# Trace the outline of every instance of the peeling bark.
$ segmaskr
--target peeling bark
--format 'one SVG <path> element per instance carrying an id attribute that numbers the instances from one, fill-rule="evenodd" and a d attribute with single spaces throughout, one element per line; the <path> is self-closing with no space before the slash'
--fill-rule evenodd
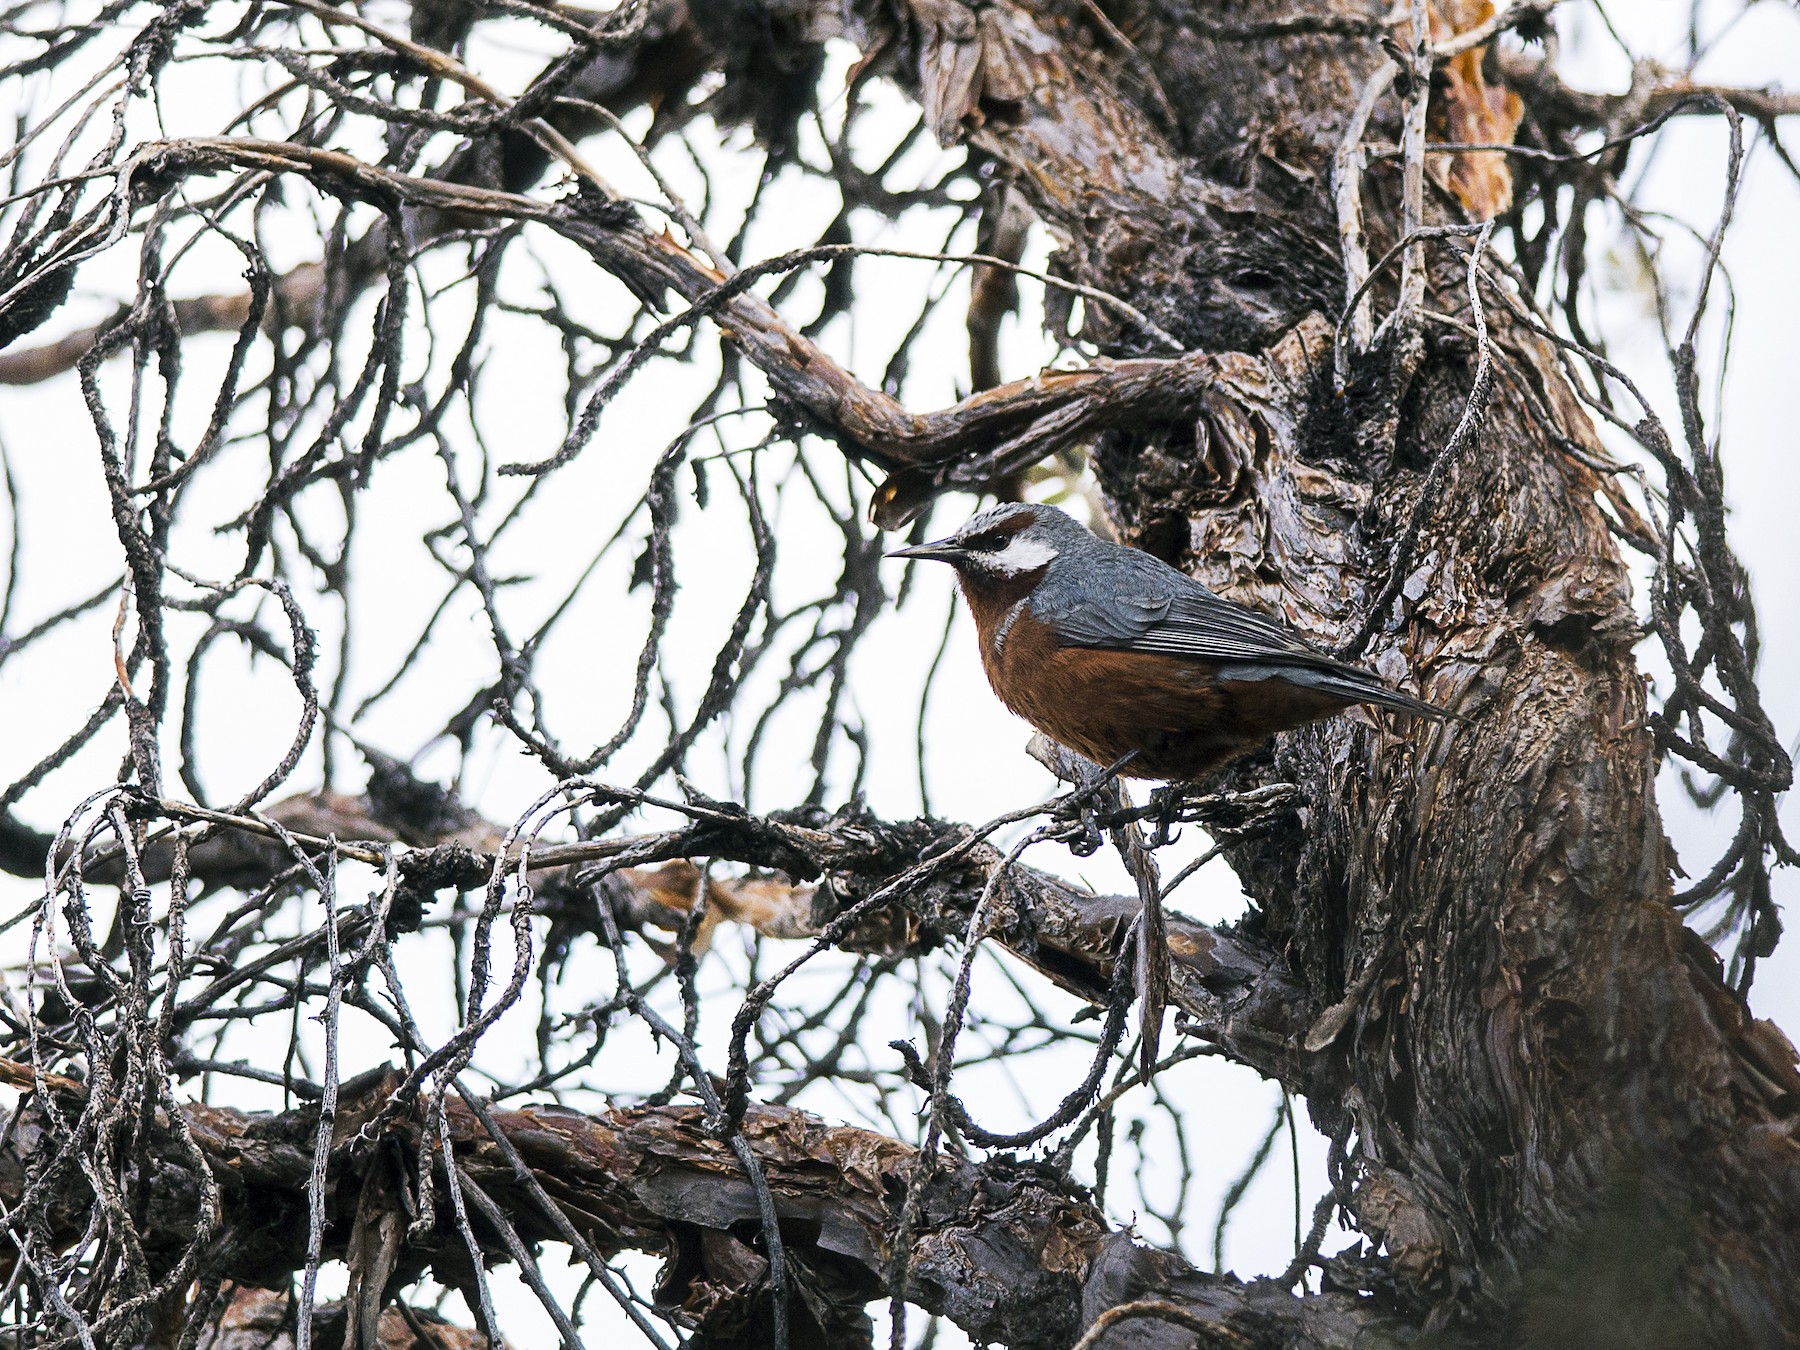
<path id="1" fill-rule="evenodd" d="M 1233 1334 L 1233 1326 L 1321 1335 L 1317 1345 L 1360 1345 L 1398 1323 L 1352 1296 L 1332 1293 L 1300 1299 L 1226 1277 L 1204 1275 L 1115 1233 L 1079 1189 L 1046 1169 L 994 1160 L 980 1166 L 943 1157 L 930 1174 L 913 1242 L 909 1299 L 950 1318 L 973 1338 L 1031 1350 L 1060 1350 L 1075 1341 L 1089 1301 L 1108 1307 L 1120 1293 L 1151 1289 Z M 767 1335 L 768 1267 L 757 1235 L 757 1201 L 730 1149 L 707 1131 L 699 1107 L 669 1106 L 588 1115 L 552 1106 L 493 1112 L 495 1125 L 566 1219 L 603 1255 L 640 1249 L 666 1258 L 656 1302 L 708 1345 L 760 1344 Z M 880 1294 L 916 1150 L 868 1130 L 831 1126 L 794 1109 L 753 1108 L 743 1129 L 767 1175 L 798 1290 L 792 1345 L 809 1349 L 872 1343 L 865 1304 Z M 184 1108 L 188 1127 L 221 1189 L 224 1215 L 210 1252 L 221 1277 L 247 1285 L 283 1287 L 305 1254 L 305 1187 L 319 1115 L 315 1106 L 270 1116 L 194 1104 Z M 352 1256 L 359 1196 L 372 1176 L 414 1176 L 424 1116 L 414 1110 L 367 1135 L 399 1077 L 378 1072 L 346 1085 L 333 1125 L 326 1259 Z M 559 1232 L 474 1112 L 448 1102 L 449 1136 L 459 1169 L 494 1200 L 528 1242 L 557 1241 Z M 140 1229 L 151 1254 L 179 1251 L 191 1233 L 195 1179 L 172 1160 Z M 402 1279 L 430 1271 L 448 1285 L 462 1284 L 468 1255 L 443 1195 L 437 1230 L 408 1242 L 399 1258 Z M 13 1145 L 0 1156 L 0 1199 L 17 1204 L 20 1172 L 45 1134 L 29 1104 L 12 1123 Z M 477 1218 L 484 1255 L 505 1259 L 503 1241 Z M 29 1067 L 0 1060 L 0 1081 L 29 1086 Z M 67 1241 L 81 1230 L 78 1202 L 53 1238 Z M 72 1101 L 83 1089 L 66 1081 L 51 1088 Z M 79 1174 L 68 1179 L 71 1200 L 79 1202 Z"/>
<path id="2" fill-rule="evenodd" d="M 1505 365 L 1475 454 L 1452 465 L 1391 614 L 1380 615 L 1374 663 L 1472 721 L 1384 736 L 1344 719 L 1280 737 L 1270 766 L 1245 768 L 1239 782 L 1296 781 L 1309 801 L 1305 828 L 1235 850 L 1234 861 L 1261 907 L 1260 932 L 1289 958 L 1321 1004 L 1361 995 L 1334 1046 L 1349 1086 L 1342 1099 L 1309 1103 L 1327 1133 L 1353 1123 L 1363 1148 L 1356 1211 L 1421 1305 L 1534 1337 L 1587 1279 L 1606 1279 L 1589 1324 L 1649 1344 L 1668 1331 L 1716 1345 L 1797 1343 L 1800 1321 L 1800 1089 L 1792 1047 L 1724 988 L 1715 959 L 1670 909 L 1669 863 L 1652 791 L 1655 768 L 1624 567 L 1598 504 L 1602 452 L 1545 343 L 1503 315 L 1494 322 Z M 1180 125 L 1166 138 L 1119 76 L 1121 63 L 1068 12 L 930 5 L 908 10 L 922 104 L 941 138 L 960 136 L 1015 169 L 1014 183 L 1060 235 L 1072 274 L 1126 299 L 1234 372 L 1193 433 L 1136 424 L 1107 438 L 1097 464 L 1124 536 L 1180 561 L 1217 590 L 1278 613 L 1328 644 L 1352 631 L 1419 493 L 1432 449 L 1448 440 L 1468 390 L 1470 346 L 1454 333 L 1369 353 L 1342 401 L 1330 393 L 1336 233 L 1328 192 L 1330 154 L 1378 51 L 1317 36 L 1237 41 L 1192 36 L 1187 6 L 1140 4 L 1118 24 L 1162 72 Z M 1469 322 L 1459 265 L 1441 258 L 1426 277 L 1429 306 Z M 1248 182 L 1217 177 L 1252 108 L 1257 156 Z M 1623 1225 L 1642 1240 L 1618 1253 L 1598 1236 Z"/>

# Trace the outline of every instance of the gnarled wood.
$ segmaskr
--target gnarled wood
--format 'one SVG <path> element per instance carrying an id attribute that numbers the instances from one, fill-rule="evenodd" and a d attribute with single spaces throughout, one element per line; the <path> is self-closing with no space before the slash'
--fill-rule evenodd
<path id="1" fill-rule="evenodd" d="M 448 1136 L 464 1186 L 479 1186 L 528 1242 L 560 1241 L 560 1228 L 534 1197 L 529 1177 L 594 1249 L 607 1257 L 630 1248 L 666 1257 L 657 1304 L 709 1345 L 759 1344 L 767 1337 L 768 1265 L 756 1236 L 758 1202 L 730 1148 L 708 1133 L 696 1106 L 643 1107 L 593 1116 L 550 1106 L 491 1113 L 505 1149 L 472 1110 L 447 1102 Z M 1039 1168 L 994 1161 L 980 1166 L 942 1156 L 927 1172 L 921 1219 L 912 1236 L 909 1298 L 951 1319 L 974 1339 L 1034 1350 L 1061 1350 L 1074 1342 L 1091 1303 L 1109 1307 L 1122 1290 L 1156 1289 L 1229 1337 L 1306 1334 L 1322 1345 L 1363 1345 L 1392 1321 L 1348 1294 L 1298 1299 L 1231 1278 L 1201 1274 L 1115 1234 L 1079 1190 Z M 795 1284 L 792 1345 L 809 1349 L 873 1343 L 864 1305 L 881 1291 L 897 1230 L 900 1198 L 917 1173 L 917 1150 L 867 1130 L 832 1126 L 793 1109 L 755 1108 L 743 1129 L 768 1179 Z M 304 1256 L 306 1195 L 317 1107 L 270 1116 L 196 1104 L 185 1107 L 186 1126 L 222 1191 L 222 1221 L 210 1244 L 217 1274 L 243 1284 L 282 1284 Z M 424 1117 L 417 1109 L 387 1121 L 376 1139 L 366 1135 L 400 1079 L 379 1073 L 347 1085 L 333 1121 L 327 1259 L 347 1256 L 365 1183 L 373 1173 L 415 1177 Z M 429 1271 L 451 1286 L 465 1283 L 468 1252 L 454 1226 L 441 1161 L 436 1229 L 410 1240 L 400 1254 L 403 1278 Z M 195 1178 L 172 1160 L 140 1227 L 147 1250 L 158 1255 L 179 1250 L 192 1231 Z M 21 1172 L 46 1136 L 33 1106 L 15 1118 L 0 1159 L 0 1201 L 18 1203 Z M 474 1228 L 485 1257 L 507 1258 L 501 1235 L 477 1218 Z M 81 1230 L 79 1204 L 62 1211 L 63 1228 L 49 1236 L 66 1242 Z M 0 1082 L 30 1086 L 29 1067 L 0 1060 Z M 73 1105 L 81 1086 L 65 1082 L 50 1086 Z M 79 1175 L 68 1177 L 71 1199 L 79 1199 Z"/>

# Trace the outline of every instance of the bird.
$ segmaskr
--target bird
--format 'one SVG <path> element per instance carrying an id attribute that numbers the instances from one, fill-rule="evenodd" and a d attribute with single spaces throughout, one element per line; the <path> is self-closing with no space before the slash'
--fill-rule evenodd
<path id="1" fill-rule="evenodd" d="M 1324 653 L 1272 618 L 1226 598 L 1146 552 L 1105 540 L 1053 505 L 1014 502 L 988 507 L 944 539 L 891 551 L 889 557 L 944 561 L 953 567 L 977 630 L 980 655 L 990 685 L 1002 703 L 1051 739 L 1121 777 L 1188 783 L 1204 778 L 1283 732 L 1363 703 L 1430 719 L 1454 716 L 1395 688 L 1379 675 Z"/>

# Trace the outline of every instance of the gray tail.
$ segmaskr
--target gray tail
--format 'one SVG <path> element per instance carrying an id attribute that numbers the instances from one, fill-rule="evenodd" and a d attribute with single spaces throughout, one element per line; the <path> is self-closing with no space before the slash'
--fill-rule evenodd
<path id="1" fill-rule="evenodd" d="M 1461 715 L 1394 689 L 1372 673 L 1350 668 L 1316 672 L 1303 682 L 1354 701 L 1369 704 L 1412 715 L 1460 722 L 1466 720 Z"/>
<path id="2" fill-rule="evenodd" d="M 1459 722 L 1467 720 L 1461 715 L 1394 689 L 1373 672 L 1321 657 L 1318 664 L 1233 663 L 1219 667 L 1218 677 L 1229 680 L 1258 680 L 1276 678 L 1320 690 L 1351 703 L 1365 703 L 1412 715 Z"/>

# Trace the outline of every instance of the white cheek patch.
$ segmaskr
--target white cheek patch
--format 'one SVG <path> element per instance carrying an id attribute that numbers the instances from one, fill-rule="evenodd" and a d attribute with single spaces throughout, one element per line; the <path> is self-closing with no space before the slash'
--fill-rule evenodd
<path id="1" fill-rule="evenodd" d="M 1058 550 L 1043 540 L 1027 538 L 1021 535 L 1013 537 L 1005 549 L 991 554 L 979 555 L 981 563 L 990 571 L 1005 576 L 1014 576 L 1030 572 L 1047 565 L 1058 556 Z"/>

